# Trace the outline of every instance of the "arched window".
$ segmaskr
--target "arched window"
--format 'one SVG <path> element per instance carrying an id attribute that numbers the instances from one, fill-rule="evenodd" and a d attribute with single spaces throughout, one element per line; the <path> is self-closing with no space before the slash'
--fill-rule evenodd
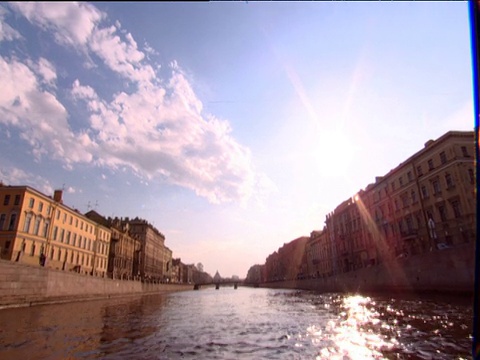
<path id="1" fill-rule="evenodd" d="M 45 221 L 43 231 L 43 237 L 47 238 L 48 234 L 49 225 L 49 221 L 47 221 L 49 220 Z"/>
<path id="2" fill-rule="evenodd" d="M 34 226 L 33 234 L 36 235 L 40 234 L 39 233 L 40 224 L 41 220 L 41 217 L 36 217 L 35 223 Z"/>
<path id="3" fill-rule="evenodd" d="M 32 215 L 31 213 L 27 213 L 25 219 L 24 227 L 23 231 L 27 233 L 29 232 L 30 225 L 32 217 Z"/>

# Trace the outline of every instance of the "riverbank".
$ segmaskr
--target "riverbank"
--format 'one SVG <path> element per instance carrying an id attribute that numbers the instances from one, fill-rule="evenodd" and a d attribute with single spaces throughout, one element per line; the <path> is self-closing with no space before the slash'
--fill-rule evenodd
<path id="1" fill-rule="evenodd" d="M 0 309 L 12 307 L 19 307 L 77 301 L 81 301 L 121 297 L 136 295 L 153 294 L 180 291 L 193 290 L 193 284 L 161 284 L 143 283 L 139 281 L 117 280 L 82 275 L 77 273 L 15 263 L 8 261 L 0 260 Z"/>
<path id="2" fill-rule="evenodd" d="M 321 292 L 384 292 L 409 293 L 441 293 L 474 295 L 475 278 L 475 243 L 470 243 L 455 247 L 405 258 L 395 259 L 390 262 L 337 275 L 332 277 L 309 279 L 299 279 L 271 282 L 260 284 L 260 287 L 271 288 L 310 290 Z"/>

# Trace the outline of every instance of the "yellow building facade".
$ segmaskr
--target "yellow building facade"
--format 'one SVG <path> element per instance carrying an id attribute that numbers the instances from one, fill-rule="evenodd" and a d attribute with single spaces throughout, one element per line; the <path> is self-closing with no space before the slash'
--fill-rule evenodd
<path id="1" fill-rule="evenodd" d="M 28 186 L 8 186 L 1 184 L 0 189 L 0 258 L 32 265 L 42 265 L 47 267 L 93 275 L 102 276 L 106 275 L 111 230 L 89 219 L 76 210 L 63 204 L 62 191 L 57 190 L 52 198 Z"/>

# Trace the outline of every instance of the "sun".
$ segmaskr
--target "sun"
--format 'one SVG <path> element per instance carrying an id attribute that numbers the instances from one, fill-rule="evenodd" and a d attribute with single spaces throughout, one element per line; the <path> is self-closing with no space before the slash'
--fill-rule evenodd
<path id="1" fill-rule="evenodd" d="M 316 140 L 313 154 L 315 165 L 318 167 L 322 174 L 331 177 L 347 176 L 351 173 L 351 168 L 354 157 L 354 145 L 351 138 L 347 134 L 346 132 L 339 129 L 325 129 L 327 130 L 320 131 Z"/>

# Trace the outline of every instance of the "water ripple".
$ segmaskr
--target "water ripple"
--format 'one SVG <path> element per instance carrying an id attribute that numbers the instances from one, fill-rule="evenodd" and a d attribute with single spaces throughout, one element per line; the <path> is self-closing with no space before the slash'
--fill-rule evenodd
<path id="1" fill-rule="evenodd" d="M 0 331 L 0 359 L 196 359 L 200 358 L 219 359 L 376 359 L 461 359 L 470 357 L 472 308 L 469 299 L 455 298 L 439 298 L 389 297 L 377 295 L 366 296 L 355 294 L 317 294 L 312 292 L 240 288 L 221 288 L 154 296 L 147 296 L 122 300 L 100 301 L 42 306 L 20 309 L 7 309 L 0 311 L 2 327 Z"/>

